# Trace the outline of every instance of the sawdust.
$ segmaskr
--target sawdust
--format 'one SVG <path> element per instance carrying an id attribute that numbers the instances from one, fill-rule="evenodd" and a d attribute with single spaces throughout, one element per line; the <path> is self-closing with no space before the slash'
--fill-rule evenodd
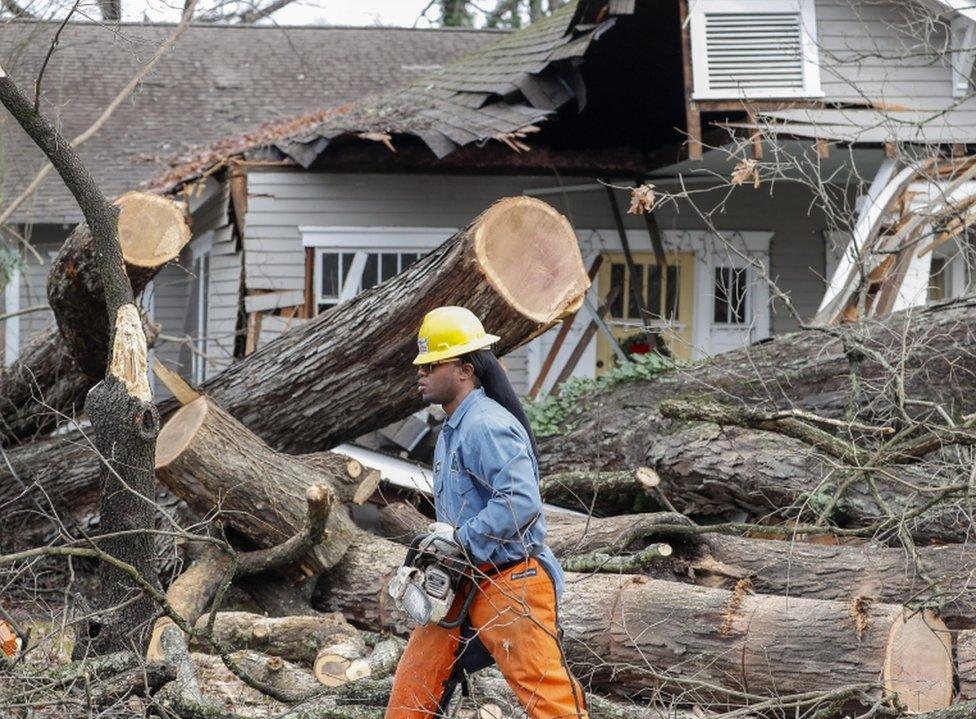
<path id="1" fill-rule="evenodd" d="M 748 595 L 752 593 L 753 587 L 752 580 L 747 577 L 738 580 L 727 603 L 722 613 L 723 621 L 720 632 L 724 636 L 731 634 L 735 619 L 740 609 L 744 598 Z"/>
<path id="2" fill-rule="evenodd" d="M 854 597 L 851 601 L 849 608 L 849 613 L 854 623 L 857 634 L 858 640 L 861 641 L 865 630 L 869 627 L 870 618 L 868 613 L 871 605 L 874 601 L 873 598 L 859 595 Z"/>

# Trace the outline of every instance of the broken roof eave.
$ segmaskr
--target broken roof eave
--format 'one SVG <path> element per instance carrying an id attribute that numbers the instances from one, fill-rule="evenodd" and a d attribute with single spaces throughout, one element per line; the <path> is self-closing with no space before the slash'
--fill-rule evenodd
<path id="1" fill-rule="evenodd" d="M 561 108 L 575 101 L 581 108 L 587 99 L 578 68 L 585 54 L 616 24 L 616 16 L 633 14 L 632 4 L 624 3 L 597 22 L 585 25 L 578 24 L 588 0 L 568 3 L 556 13 L 397 90 L 383 93 L 309 126 L 234 149 L 237 154 L 267 154 L 290 159 L 303 167 L 310 167 L 339 138 L 355 137 L 364 140 L 377 140 L 395 149 L 397 136 L 416 138 L 425 145 L 434 160 L 443 160 L 467 148 L 491 146 L 494 140 L 509 147 L 516 157 L 530 148 L 524 138 Z M 184 164 L 185 174 L 175 167 L 156 183 L 170 188 L 190 182 L 201 175 L 201 165 L 225 163 L 227 156 L 208 159 L 206 150 L 201 156 Z"/>
<path id="2" fill-rule="evenodd" d="M 736 122 L 722 123 L 722 127 L 763 133 L 778 137 L 804 138 L 856 145 L 882 145 L 889 143 L 940 145 L 973 143 L 972 126 L 961 122 L 957 125 L 951 113 L 933 116 L 931 112 L 885 112 L 874 110 L 807 110 L 795 114 L 781 112 L 759 114 L 759 122 Z"/>

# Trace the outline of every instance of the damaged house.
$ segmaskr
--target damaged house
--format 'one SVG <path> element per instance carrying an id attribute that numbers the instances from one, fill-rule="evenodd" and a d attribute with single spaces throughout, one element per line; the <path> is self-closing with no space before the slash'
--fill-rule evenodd
<path id="1" fill-rule="evenodd" d="M 294 325 L 391 277 L 434 248 L 498 198 L 524 194 L 545 200 L 571 219 L 594 283 L 590 299 L 553 349 L 561 330 L 554 329 L 505 357 L 515 388 L 533 394 L 570 375 L 595 376 L 611 368 L 622 352 L 641 352 L 662 341 L 677 358 L 697 359 L 755 343 L 816 317 L 829 322 L 850 314 L 853 257 L 883 234 L 890 258 L 906 216 L 959 209 L 959 195 L 969 189 L 960 158 L 976 128 L 970 95 L 975 14 L 948 1 L 866 3 L 858 0 L 708 0 L 659 2 L 580 0 L 517 33 L 368 30 L 360 34 L 364 59 L 342 67 L 343 78 L 363 72 L 384 33 L 413 33 L 428 56 L 381 78 L 323 96 L 310 90 L 249 125 L 250 132 L 229 132 L 198 147 L 148 184 L 188 200 L 194 238 L 179 260 L 158 275 L 146 303 L 163 329 L 156 355 L 197 384 Z M 873 277 L 877 313 L 963 293 L 970 280 L 960 243 L 969 220 L 957 216 L 954 232 L 941 227 L 927 252 L 887 262 Z M 7 322 L 7 361 L 42 315 Z M 55 248 L 61 228 L 35 220 L 35 246 Z M 649 184 L 648 212 L 628 214 L 629 188 Z M 220 114 L 223 96 L 194 98 L 201 112 Z M 24 278 L 7 293 L 8 309 L 23 303 Z M 43 273 L 27 258 L 25 274 L 39 290 Z M 911 247 L 934 225 L 916 221 Z M 169 142 L 194 137 L 184 127 Z M 329 75 L 307 61 L 309 74 Z M 894 268 L 899 281 L 883 285 Z"/>

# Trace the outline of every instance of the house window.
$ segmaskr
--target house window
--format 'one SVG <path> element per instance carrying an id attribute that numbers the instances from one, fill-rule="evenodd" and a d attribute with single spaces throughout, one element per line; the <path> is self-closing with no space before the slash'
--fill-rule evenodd
<path id="1" fill-rule="evenodd" d="M 321 312 L 361 292 L 390 279 L 418 260 L 424 253 L 413 251 L 338 251 L 319 249 L 316 257 L 317 275 L 319 279 L 316 301 L 317 312 Z"/>
<path id="2" fill-rule="evenodd" d="M 927 300 L 931 302 L 945 299 L 949 296 L 947 279 L 948 265 L 946 258 L 935 256 L 931 258 L 930 271 Z"/>
<path id="3" fill-rule="evenodd" d="M 695 99 L 740 99 L 806 97 L 822 96 L 819 73 L 814 0 L 692 0 L 690 19 L 691 46 Z"/>
<path id="4" fill-rule="evenodd" d="M 722 267 L 715 268 L 714 289 L 713 322 L 717 324 L 742 324 L 746 322 L 747 312 L 747 285 L 746 268 Z"/>
<path id="5" fill-rule="evenodd" d="M 632 280 L 645 307 L 652 318 L 659 320 L 674 320 L 678 313 L 679 267 L 668 265 L 663 276 L 659 265 L 647 263 L 635 263 L 636 275 L 632 278 L 624 262 L 610 262 L 610 286 L 622 288 L 609 308 L 610 319 L 641 321 L 640 310 L 631 284 Z"/>
<path id="6" fill-rule="evenodd" d="M 353 298 L 357 294 L 390 279 L 443 243 L 457 232 L 457 228 L 443 227 L 305 226 L 301 226 L 302 244 L 306 248 L 307 268 L 312 269 L 312 277 L 306 277 L 306 303 L 317 313 Z"/>

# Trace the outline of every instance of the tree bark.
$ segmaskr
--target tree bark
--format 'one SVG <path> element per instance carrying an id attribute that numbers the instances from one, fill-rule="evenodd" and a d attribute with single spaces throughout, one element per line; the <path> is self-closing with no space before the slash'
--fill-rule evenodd
<path id="1" fill-rule="evenodd" d="M 501 199 L 451 239 L 393 279 L 327 311 L 232 366 L 203 386 L 204 391 L 237 419 L 276 449 L 297 453 L 328 449 L 347 439 L 381 427 L 422 407 L 411 362 L 416 352 L 416 334 L 424 314 L 439 305 L 462 304 L 483 319 L 487 330 L 502 337 L 495 350 L 501 355 L 531 339 L 579 307 L 589 283 L 574 233 L 567 220 L 545 203 L 526 197 Z"/>
<path id="2" fill-rule="evenodd" d="M 959 696 L 961 700 L 976 700 L 976 631 L 969 630 L 959 632 L 956 637 L 955 645 L 959 683 Z"/>
<path id="3" fill-rule="evenodd" d="M 111 332 L 105 312 L 105 295 L 99 272 L 94 239 L 86 224 L 80 224 L 68 237 L 52 265 L 47 286 L 50 305 L 55 315 L 60 333 L 79 367 L 92 379 L 97 380 L 104 376 Z M 113 202 L 118 209 L 117 233 L 126 272 L 134 295 L 142 291 L 163 266 L 178 256 L 191 235 L 182 206 L 170 199 L 142 192 L 128 192 Z"/>
<path id="4" fill-rule="evenodd" d="M 742 698 L 711 694 L 698 685 L 686 685 L 674 678 L 707 682 L 730 690 L 764 694 L 829 690 L 860 683 L 876 686 L 890 648 L 896 659 L 906 653 L 926 660 L 906 661 L 903 670 L 895 673 L 906 683 L 909 671 L 920 671 L 909 689 L 900 685 L 901 693 L 921 697 L 933 694 L 938 705 L 947 704 L 952 693 L 951 657 L 942 642 L 948 633 L 938 618 L 918 614 L 889 641 L 889 636 L 904 612 L 898 605 L 864 602 L 855 607 L 851 601 L 826 601 L 750 594 L 622 575 L 582 575 L 569 573 L 559 613 L 568 658 L 581 680 L 635 692 L 657 687 L 688 696 L 689 689 L 703 700 L 739 703 Z M 342 561 L 324 577 L 327 609 L 341 612 L 359 627 L 401 629 L 404 620 L 386 597 L 385 586 L 403 558 L 403 547 L 365 535 L 354 540 Z M 867 623 L 858 629 L 858 616 Z"/>
<path id="5" fill-rule="evenodd" d="M 876 543 L 824 544 L 776 539 L 756 539 L 712 532 L 695 531 L 694 525 L 683 515 L 661 512 L 600 518 L 549 515 L 546 543 L 560 560 L 598 552 L 619 556 L 621 560 L 654 544 L 666 541 L 674 550 L 669 557 L 656 557 L 644 574 L 663 580 L 693 583 L 708 587 L 730 589 L 740 580 L 749 579 L 758 593 L 812 599 L 850 601 L 860 597 L 891 604 L 938 607 L 943 620 L 952 628 L 976 627 L 976 593 L 969 578 L 976 573 L 976 549 L 967 543 L 917 548 L 922 567 L 917 566 L 903 548 L 887 548 Z M 407 503 L 397 502 L 380 508 L 380 523 L 385 537 L 403 544 L 425 530 L 429 519 Z"/>
<path id="6" fill-rule="evenodd" d="M 86 222 L 76 227 L 63 245 L 49 272 L 48 296 L 59 326 L 49 328 L 30 340 L 13 364 L 0 370 L 0 443 L 11 445 L 51 430 L 66 418 L 77 416 L 92 385 L 104 375 L 110 332 L 105 311 L 105 296 L 97 266 L 93 237 Z M 172 200 L 142 192 L 130 192 L 115 200 L 119 210 L 118 233 L 125 267 L 134 295 L 138 296 L 158 272 L 178 255 L 191 236 L 182 208 Z"/>
<path id="7" fill-rule="evenodd" d="M 347 475 L 348 460 L 332 462 L 333 476 L 322 472 L 330 465 L 322 460 L 314 467 L 299 458 L 276 452 L 206 396 L 202 396 L 178 410 L 161 431 L 157 447 L 156 466 L 158 479 L 203 517 L 217 509 L 228 524 L 243 533 L 260 547 L 271 547 L 285 540 L 300 528 L 305 517 L 305 492 L 311 485 L 324 485 L 330 489 L 345 480 L 336 481 L 336 474 Z M 340 559 L 355 529 L 345 509 L 338 508 L 330 514 L 327 525 L 328 541 L 315 547 L 311 555 L 315 571 L 332 566 Z"/>
<path id="8" fill-rule="evenodd" d="M 358 632 L 338 613 L 320 615 L 271 618 L 245 612 L 217 612 L 213 629 L 214 639 L 221 644 L 235 650 L 248 649 L 300 663 L 311 668 L 321 647 L 346 641 L 363 642 Z M 197 624 L 198 628 L 206 625 L 210 618 L 207 614 L 199 618 Z M 193 646 L 201 646 L 196 641 Z"/>
<path id="9" fill-rule="evenodd" d="M 119 535 L 105 539 L 105 546 L 112 555 L 136 568 L 146 582 L 157 582 L 156 562 L 149 532 L 153 526 L 152 501 L 154 497 L 153 457 L 159 420 L 148 385 L 147 344 L 131 286 L 126 274 L 118 237 L 119 211 L 108 203 L 85 166 L 59 131 L 31 105 L 29 100 L 0 67 L 0 101 L 47 157 L 76 199 L 92 235 L 98 273 L 104 292 L 104 310 L 112 355 L 104 379 L 90 391 L 85 404 L 96 432 L 96 446 L 106 459 L 101 506 L 101 526 L 107 533 L 131 532 L 126 541 Z M 98 654 L 142 644 L 148 637 L 148 624 L 156 609 L 131 578 L 102 563 L 102 593 L 98 598 L 105 617 L 89 625 L 88 637 L 80 637 L 73 650 L 76 657 L 84 656 L 89 640 Z M 119 604 L 134 597 L 131 603 Z"/>

